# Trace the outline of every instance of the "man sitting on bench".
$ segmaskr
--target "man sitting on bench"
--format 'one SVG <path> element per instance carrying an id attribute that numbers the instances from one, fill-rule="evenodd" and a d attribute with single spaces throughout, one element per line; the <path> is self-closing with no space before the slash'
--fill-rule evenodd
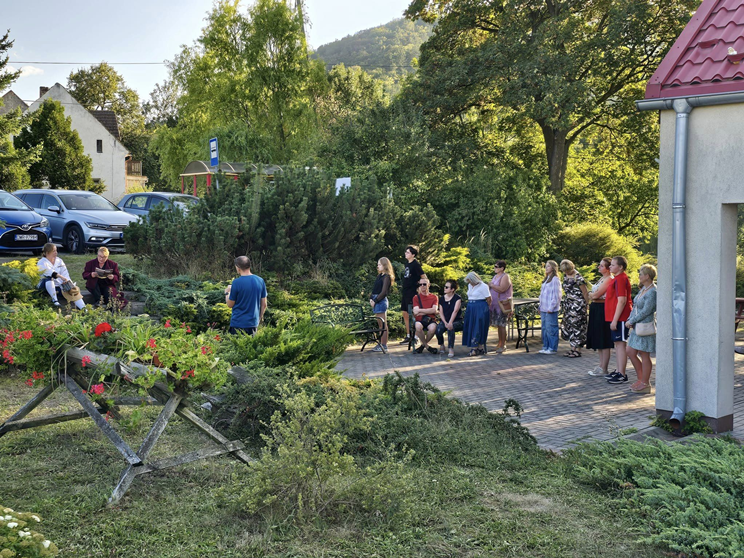
<path id="1" fill-rule="evenodd" d="M 422 277 L 419 282 L 418 292 L 413 298 L 413 311 L 415 322 L 415 334 L 422 343 L 414 352 L 421 354 L 425 349 L 434 354 L 438 354 L 438 350 L 428 345 L 429 341 L 434 337 L 437 328 L 436 317 L 438 310 L 438 296 L 429 293 L 429 281 L 426 277 Z"/>

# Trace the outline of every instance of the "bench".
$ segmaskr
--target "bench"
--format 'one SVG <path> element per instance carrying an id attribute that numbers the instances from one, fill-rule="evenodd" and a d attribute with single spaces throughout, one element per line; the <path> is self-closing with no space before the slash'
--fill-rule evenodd
<path id="1" fill-rule="evenodd" d="M 379 344 L 386 325 L 380 317 L 367 315 L 362 304 L 347 303 L 326 305 L 310 310 L 311 323 L 345 327 L 349 329 L 351 334 L 363 341 L 361 352 L 370 343 Z"/>

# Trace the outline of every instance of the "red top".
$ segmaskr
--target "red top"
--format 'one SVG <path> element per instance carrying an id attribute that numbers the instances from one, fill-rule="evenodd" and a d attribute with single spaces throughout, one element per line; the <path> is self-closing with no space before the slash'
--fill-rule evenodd
<path id="1" fill-rule="evenodd" d="M 618 305 L 618 297 L 626 297 L 626 303 L 618 320 L 623 322 L 627 320 L 632 309 L 631 286 L 629 279 L 626 273 L 622 272 L 609 281 L 609 285 L 606 291 L 605 304 L 605 321 L 612 322 Z"/>
<path id="2" fill-rule="evenodd" d="M 438 304 L 438 297 L 433 294 L 422 295 L 417 293 L 413 298 L 413 306 L 422 309 L 428 309 L 432 308 Z M 420 322 L 424 315 L 416 315 L 415 320 Z M 430 319 L 434 319 L 437 317 L 434 315 L 429 315 Z"/>
<path id="3" fill-rule="evenodd" d="M 704 0 L 661 63 L 647 85 L 645 98 L 672 98 L 719 93 L 744 91 L 744 63 L 741 62 L 744 57 L 744 0 Z"/>

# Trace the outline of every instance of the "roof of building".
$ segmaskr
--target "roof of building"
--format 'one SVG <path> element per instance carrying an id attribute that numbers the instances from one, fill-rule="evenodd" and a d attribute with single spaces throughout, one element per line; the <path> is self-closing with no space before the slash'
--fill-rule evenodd
<path id="1" fill-rule="evenodd" d="M 2 101 L 2 106 L 0 106 L 0 115 L 5 114 L 20 107 L 23 112 L 29 107 L 21 98 L 11 90 L 10 90 L 1 97 Z"/>
<path id="2" fill-rule="evenodd" d="M 744 91 L 744 64 L 741 63 L 744 58 L 744 0 L 704 0 L 656 71 L 647 85 L 645 98 L 667 98 Z"/>
<path id="3" fill-rule="evenodd" d="M 120 139 L 120 137 L 117 119 L 114 111 L 108 110 L 91 110 L 89 111 L 116 139 Z"/>

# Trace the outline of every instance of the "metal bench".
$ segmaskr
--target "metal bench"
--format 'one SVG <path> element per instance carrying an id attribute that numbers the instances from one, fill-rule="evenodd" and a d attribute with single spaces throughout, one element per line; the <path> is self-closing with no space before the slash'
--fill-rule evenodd
<path id="1" fill-rule="evenodd" d="M 386 325 L 382 319 L 376 316 L 366 315 L 363 305 L 350 303 L 344 304 L 334 304 L 318 307 L 310 311 L 311 321 L 317 324 L 326 324 L 348 328 L 351 334 L 363 340 L 361 350 L 362 352 L 368 343 L 380 344 L 382 334 L 385 330 Z"/>
<path id="2" fill-rule="evenodd" d="M 519 348 L 520 344 L 524 343 L 525 350 L 529 353 L 528 341 L 528 337 L 531 333 L 534 338 L 534 332 L 541 330 L 539 307 L 539 302 L 531 302 L 524 304 L 515 305 L 514 318 L 516 324 L 517 340 L 515 348 Z"/>

